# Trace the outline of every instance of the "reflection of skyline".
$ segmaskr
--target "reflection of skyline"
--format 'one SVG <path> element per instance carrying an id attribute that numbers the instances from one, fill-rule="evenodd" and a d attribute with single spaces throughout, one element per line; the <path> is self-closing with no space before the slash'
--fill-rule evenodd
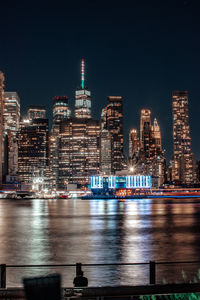
<path id="1" fill-rule="evenodd" d="M 0 200 L 0 235 L 1 239 L 0 256 L 2 263 L 13 264 L 75 264 L 76 262 L 89 263 L 131 263 L 146 262 L 150 260 L 163 261 L 198 260 L 200 248 L 199 238 L 200 226 L 199 222 L 200 204 L 185 202 L 184 204 L 167 200 L 136 200 L 132 201 L 100 200 L 83 201 L 69 199 L 71 200 Z M 84 268 L 88 277 L 93 284 L 102 282 L 106 283 L 114 277 L 117 284 L 148 282 L 148 267 L 122 267 L 92 267 Z M 64 276 L 65 282 L 71 283 L 75 268 L 64 269 Z"/>

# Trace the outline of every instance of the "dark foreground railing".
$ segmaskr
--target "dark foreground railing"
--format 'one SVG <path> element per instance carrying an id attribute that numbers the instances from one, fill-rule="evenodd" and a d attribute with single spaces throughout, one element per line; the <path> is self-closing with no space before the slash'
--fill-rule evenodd
<path id="1" fill-rule="evenodd" d="M 181 297 L 176 297 L 176 299 L 189 299 L 187 295 L 192 294 L 194 300 L 198 298 L 193 295 L 198 295 L 200 292 L 200 284 L 194 283 L 189 284 L 180 284 L 152 285 L 130 286 L 103 287 L 97 287 L 75 288 L 61 288 L 61 299 L 65 299 L 69 300 L 76 299 L 94 300 L 115 299 L 139 299 L 140 296 L 150 295 L 159 296 L 164 296 L 166 297 L 157 299 L 175 299 L 170 295 L 178 295 Z M 6 289 L 0 289 L 0 299 L 26 299 L 25 292 L 23 288 L 10 288 Z"/>
<path id="2" fill-rule="evenodd" d="M 6 275 L 7 269 L 12 268 L 42 268 L 40 269 L 47 268 L 51 268 L 62 267 L 60 268 L 75 267 L 76 269 L 76 274 L 79 274 L 82 267 L 97 267 L 97 268 L 101 266 L 141 266 L 148 265 L 149 269 L 149 284 L 156 284 L 156 267 L 159 265 L 166 265 L 195 264 L 200 264 L 200 261 L 178 261 L 164 262 L 148 261 L 150 262 L 136 263 L 109 263 L 89 264 L 84 264 L 80 263 L 72 264 L 58 264 L 38 265 L 12 265 L 0 264 L 0 288 L 6 289 Z"/>

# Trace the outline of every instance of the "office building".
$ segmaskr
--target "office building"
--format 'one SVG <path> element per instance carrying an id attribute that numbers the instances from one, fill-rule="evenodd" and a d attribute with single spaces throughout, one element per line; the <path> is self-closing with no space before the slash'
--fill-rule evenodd
<path id="1" fill-rule="evenodd" d="M 140 141 L 139 141 L 136 128 L 131 131 L 130 130 L 129 141 L 130 166 L 134 171 L 135 174 L 152 175 L 152 182 L 153 186 L 158 187 L 162 185 L 165 179 L 165 163 L 164 150 L 162 149 L 161 132 L 160 127 L 156 118 L 155 117 L 154 121 L 152 125 L 151 118 L 151 111 L 148 109 L 142 109 L 140 119 Z"/>
<path id="2" fill-rule="evenodd" d="M 105 175 L 109 175 L 111 174 L 112 160 L 112 153 L 111 149 L 112 145 L 112 139 L 109 131 L 105 129 L 103 129 L 101 130 L 100 139 L 100 171 Z"/>
<path id="3" fill-rule="evenodd" d="M 4 158 L 5 162 L 6 168 L 5 172 L 7 176 L 6 181 L 9 182 L 16 181 L 16 178 L 18 170 L 18 150 L 17 137 L 17 133 L 19 129 L 20 117 L 20 99 L 17 93 L 15 92 L 5 92 L 4 103 L 4 111 L 3 115 L 4 125 L 4 137 L 7 142 L 6 141 L 7 148 L 5 152 L 7 157 Z"/>
<path id="4" fill-rule="evenodd" d="M 52 129 L 49 138 L 49 149 L 50 169 L 50 173 L 52 188 L 56 190 L 58 186 L 58 151 L 59 141 L 60 127 L 60 123 L 67 119 L 71 117 L 71 111 L 68 104 L 68 96 L 55 96 L 53 99 L 53 120 Z"/>
<path id="5" fill-rule="evenodd" d="M 141 147 L 147 151 L 148 153 L 149 144 L 150 140 L 151 122 L 151 111 L 148 109 L 143 109 L 141 110 L 140 123 L 140 139 Z"/>
<path id="6" fill-rule="evenodd" d="M 72 118 L 62 122 L 60 126 L 59 147 L 58 161 L 59 167 L 59 176 L 58 174 L 60 188 L 66 188 L 69 183 L 85 184 L 89 184 L 90 180 L 90 176 L 95 175 L 99 173 L 99 142 L 100 128 L 99 121 L 91 119 L 76 118 Z"/>
<path id="7" fill-rule="evenodd" d="M 29 185 L 30 189 L 32 188 L 34 178 L 38 178 L 38 180 L 42 180 L 46 177 L 46 173 L 48 164 L 48 121 L 49 120 L 45 119 L 36 118 L 32 120 L 25 120 L 20 123 L 20 127 L 18 135 L 18 173 L 20 181 Z"/>
<path id="8" fill-rule="evenodd" d="M 193 155 L 191 151 L 191 141 L 189 121 L 188 100 L 188 91 L 175 91 L 172 95 L 172 103 L 173 125 L 173 145 L 174 151 L 173 160 L 172 175 L 172 179 L 181 183 L 189 185 L 194 183 L 194 170 Z"/>
<path id="9" fill-rule="evenodd" d="M 66 119 L 70 117 L 71 115 L 71 111 L 68 104 L 68 96 L 55 96 L 53 100 L 53 123 L 56 123 Z"/>
<path id="10" fill-rule="evenodd" d="M 140 150 L 140 140 L 138 138 L 138 134 L 137 129 L 132 129 L 131 131 L 130 129 L 129 136 L 129 158 L 132 159 L 136 156 L 137 156 Z"/>
<path id="11" fill-rule="evenodd" d="M 32 105 L 28 108 L 28 119 L 31 120 L 40 118 L 41 119 L 45 119 L 46 117 L 46 110 L 44 106 Z"/>
<path id="12" fill-rule="evenodd" d="M 4 148 L 3 146 L 4 142 L 3 135 L 4 130 L 3 123 L 4 103 L 4 83 L 5 77 L 4 79 L 4 75 L 0 70 L 0 186 L 1 188 L 3 177 L 3 164 L 4 158 L 3 153 L 4 155 Z"/>
<path id="13" fill-rule="evenodd" d="M 117 171 L 121 171 L 123 168 L 124 164 L 123 143 L 123 112 L 122 97 L 120 96 L 108 96 L 108 102 L 107 107 L 102 110 L 102 121 L 103 125 L 101 127 L 109 131 L 109 133 L 111 137 L 111 171 L 113 175 Z"/>

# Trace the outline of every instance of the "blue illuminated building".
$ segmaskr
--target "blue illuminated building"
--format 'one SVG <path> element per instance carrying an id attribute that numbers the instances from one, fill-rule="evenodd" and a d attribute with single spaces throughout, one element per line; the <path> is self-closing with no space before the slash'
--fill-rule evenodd
<path id="1" fill-rule="evenodd" d="M 141 175 L 135 176 L 129 175 L 127 176 L 92 176 L 91 178 L 90 187 L 93 194 L 111 195 L 116 194 L 131 195 L 139 191 L 147 191 L 151 189 L 151 176 L 145 176 Z"/>

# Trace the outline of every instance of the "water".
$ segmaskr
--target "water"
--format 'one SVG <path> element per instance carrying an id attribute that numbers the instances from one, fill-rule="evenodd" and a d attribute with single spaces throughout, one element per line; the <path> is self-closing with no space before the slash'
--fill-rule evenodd
<path id="1" fill-rule="evenodd" d="M 19 265 L 24 264 L 74 264 L 78 262 L 87 263 L 118 263 L 147 262 L 151 260 L 164 261 L 200 260 L 200 200 L 193 199 L 183 200 L 172 199 L 162 200 L 158 199 L 132 200 L 82 200 L 78 199 L 60 200 L 6 200 L 0 199 L 0 263 Z M 88 278 L 90 286 L 112 285 L 149 284 L 148 265 L 140 266 L 90 267 L 84 268 L 85 274 Z M 64 268 L 24 269 L 9 268 L 7 272 L 7 286 L 18 286 L 22 284 L 22 277 L 42 275 L 58 272 L 62 273 L 62 286 L 72 286 L 73 278 L 75 274 L 75 267 Z M 169 282 L 182 281 L 181 271 L 184 270 L 189 279 L 193 279 L 200 265 L 195 264 L 188 266 L 184 265 L 176 266 L 157 266 L 157 282 L 161 283 L 164 277 Z"/>

